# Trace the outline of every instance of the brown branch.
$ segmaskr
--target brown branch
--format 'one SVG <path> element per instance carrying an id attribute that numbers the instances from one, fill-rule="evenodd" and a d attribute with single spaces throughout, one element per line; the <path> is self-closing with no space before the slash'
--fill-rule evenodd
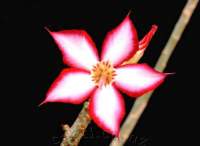
<path id="1" fill-rule="evenodd" d="M 175 48 L 175 47 L 180 39 L 183 32 L 191 17 L 193 12 L 195 9 L 197 5 L 199 0 L 188 0 L 187 3 L 184 8 L 179 19 L 176 24 L 172 33 L 169 39 L 160 56 L 156 64 L 155 69 L 162 72 L 165 68 L 167 64 L 169 59 Z M 137 99 L 132 108 L 127 118 L 121 128 L 120 133 L 120 137 L 118 138 L 114 138 L 110 145 L 111 146 L 122 146 L 127 140 L 131 133 L 135 127 L 139 119 L 146 107 L 151 96 L 153 92 L 153 91 Z"/>
<path id="2" fill-rule="evenodd" d="M 88 102 L 85 102 L 83 107 L 76 120 L 73 124 L 71 128 L 66 124 L 63 126 L 64 134 L 63 139 L 60 145 L 61 146 L 78 146 L 79 143 L 84 134 L 85 131 L 91 120 L 91 117 L 89 115 L 88 110 L 87 112 Z"/>

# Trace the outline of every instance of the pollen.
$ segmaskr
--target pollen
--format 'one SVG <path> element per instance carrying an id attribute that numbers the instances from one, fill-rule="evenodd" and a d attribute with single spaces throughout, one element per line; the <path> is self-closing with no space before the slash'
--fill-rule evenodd
<path id="1" fill-rule="evenodd" d="M 96 84 L 94 85 L 101 86 L 103 85 L 106 86 L 108 85 L 111 84 L 114 79 L 114 78 L 116 75 L 116 73 L 113 67 L 110 62 L 106 61 L 102 61 L 93 66 L 91 73 L 92 79 L 92 81 Z"/>

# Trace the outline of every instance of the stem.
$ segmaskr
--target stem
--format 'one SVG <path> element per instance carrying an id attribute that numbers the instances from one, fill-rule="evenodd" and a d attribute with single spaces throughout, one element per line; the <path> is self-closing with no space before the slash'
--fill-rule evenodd
<path id="1" fill-rule="evenodd" d="M 183 10 L 179 19 L 176 24 L 170 37 L 159 58 L 156 64 L 155 69 L 161 72 L 164 70 L 167 64 L 169 59 L 175 48 L 175 47 L 180 39 L 182 34 L 192 15 L 199 1 L 200 0 L 188 0 Z M 127 118 L 121 128 L 119 138 L 114 138 L 110 145 L 111 146 L 122 146 L 127 140 L 131 133 L 135 127 L 139 119 L 146 107 L 150 98 L 153 93 L 153 91 L 149 93 L 142 96 L 136 100 Z"/>
<path id="2" fill-rule="evenodd" d="M 66 124 L 63 126 L 63 130 L 65 131 L 64 134 L 63 139 L 60 145 L 61 146 L 78 146 L 79 143 L 84 134 L 85 131 L 91 120 L 91 118 L 88 113 L 87 108 L 89 103 L 87 102 L 85 102 L 83 107 L 76 120 L 73 124 L 71 128 Z"/>

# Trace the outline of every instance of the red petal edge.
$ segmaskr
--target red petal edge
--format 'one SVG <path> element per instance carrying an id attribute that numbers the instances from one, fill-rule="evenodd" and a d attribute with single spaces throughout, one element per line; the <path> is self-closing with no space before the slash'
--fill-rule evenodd
<path id="1" fill-rule="evenodd" d="M 60 102 L 65 103 L 80 104 L 84 101 L 95 91 L 96 87 L 94 85 L 94 88 L 90 90 L 85 92 L 85 94 L 80 95 L 80 98 L 78 99 L 72 100 L 74 99 L 63 99 L 65 98 L 58 100 L 60 99 L 53 101 L 49 101 L 48 97 L 51 92 L 55 89 L 57 85 L 64 77 L 65 76 L 68 74 L 79 73 L 84 73 L 89 74 L 89 72 L 84 70 L 73 68 L 66 68 L 68 69 L 64 69 L 52 84 L 49 89 L 47 93 L 46 99 L 40 104 L 40 105 L 44 104 L 48 102 Z"/>
<path id="2" fill-rule="evenodd" d="M 56 35 L 62 35 L 67 37 L 68 36 L 77 36 L 85 38 L 86 42 L 88 42 L 89 46 L 89 49 L 91 49 L 95 56 L 97 61 L 99 61 L 98 52 L 94 42 L 93 41 L 89 34 L 84 30 L 64 30 L 56 32 L 51 31 L 47 28 L 45 26 L 45 28 L 53 38 L 55 42 L 59 48 L 62 53 L 63 57 L 63 62 L 68 65 L 72 67 L 83 69 L 90 70 L 88 69 L 92 69 L 86 67 L 81 64 L 82 63 L 79 59 L 77 62 L 77 59 L 73 57 L 71 57 L 69 52 L 67 52 L 60 42 L 56 39 Z M 86 59 L 89 58 L 91 57 L 87 57 Z M 93 63 L 96 64 L 96 62 Z"/>
<path id="3" fill-rule="evenodd" d="M 130 13 L 128 13 L 128 14 L 122 22 L 115 28 L 109 32 L 107 34 L 103 42 L 101 55 L 101 59 L 102 61 L 106 53 L 109 48 L 107 46 L 108 42 L 110 42 L 115 34 L 116 33 L 127 23 L 129 23 L 129 24 L 131 28 L 132 37 L 133 44 L 131 44 L 132 46 L 132 48 L 128 50 L 131 50 L 127 55 L 126 53 L 123 57 L 120 53 L 119 59 L 117 59 L 117 61 L 113 63 L 114 62 L 112 62 L 114 66 L 118 66 L 119 65 L 123 62 L 130 59 L 137 51 L 139 49 L 138 46 L 139 43 L 138 38 L 137 32 L 135 27 L 133 23 L 130 18 Z M 122 53 L 128 51 L 126 50 L 124 50 Z"/>
<path id="4" fill-rule="evenodd" d="M 116 132 L 114 132 L 106 126 L 102 120 L 98 117 L 96 115 L 93 109 L 94 109 L 94 100 L 93 95 L 94 97 L 95 93 L 97 90 L 93 92 L 91 97 L 90 99 L 89 106 L 88 110 L 89 108 L 89 113 L 92 118 L 97 125 L 106 132 L 114 136 L 115 136 L 119 137 L 120 129 L 120 125 L 125 115 L 125 103 L 122 96 L 113 85 L 113 88 L 115 92 L 117 95 L 119 102 L 121 105 L 121 113 L 120 113 L 117 121 L 117 125 L 119 125 L 119 126 Z"/>
<path id="5" fill-rule="evenodd" d="M 127 89 L 129 88 L 126 88 L 120 85 L 120 83 L 118 83 L 114 82 L 113 85 L 114 86 L 121 91 L 131 97 L 135 97 L 136 98 L 143 95 L 144 94 L 151 91 L 156 89 L 156 88 L 162 84 L 167 76 L 168 75 L 172 73 L 165 73 L 159 72 L 150 67 L 145 63 L 141 64 L 139 64 L 125 65 L 118 68 L 121 68 L 135 66 L 141 66 L 146 69 L 147 69 L 151 72 L 153 72 L 161 75 L 159 76 L 162 76 L 162 79 L 161 79 L 157 82 L 146 88 L 139 91 L 131 91 Z"/>

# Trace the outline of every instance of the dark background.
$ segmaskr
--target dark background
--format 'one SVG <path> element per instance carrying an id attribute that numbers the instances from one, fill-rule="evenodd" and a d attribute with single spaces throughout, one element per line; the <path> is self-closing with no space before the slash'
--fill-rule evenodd
<path id="1" fill-rule="evenodd" d="M 133 0 L 83 1 L 76 0 L 72 1 L 65 0 L 64 2 L 58 1 L 51 2 L 31 1 L 26 1 L 8 2 L 1 4 L 0 23 L 1 21 L 1 63 L 5 63 L 2 67 L 2 73 L 6 73 L 7 76 L 2 76 L 2 80 L 7 80 L 1 84 L 8 89 L 3 91 L 1 97 L 3 99 L 1 108 L 3 112 L 2 119 L 6 124 L 1 126 L 7 129 L 4 134 L 8 139 L 5 145 L 17 144 L 21 145 L 58 146 L 62 136 L 61 124 L 66 123 L 71 125 L 76 118 L 83 105 L 75 105 L 56 103 L 47 104 L 40 107 L 37 106 L 44 100 L 46 92 L 51 84 L 63 68 L 67 66 L 63 65 L 61 53 L 51 37 L 44 28 L 46 26 L 52 30 L 73 29 L 85 29 L 92 37 L 96 43 L 98 48 L 101 48 L 101 42 L 103 41 L 105 34 L 120 23 L 130 10 L 132 10 L 131 17 L 137 29 L 140 40 L 150 28 L 152 24 L 156 24 L 160 27 L 152 40 L 141 62 L 146 62 L 153 67 L 172 30 L 187 0 L 179 1 Z M 197 94 L 198 90 L 197 78 L 198 74 L 199 62 L 198 52 L 199 48 L 199 20 L 198 22 L 199 11 L 195 11 L 193 16 L 174 52 L 165 71 L 168 72 L 176 72 L 176 74 L 167 78 L 164 84 L 157 89 L 152 98 L 146 110 L 142 116 L 136 128 L 127 142 L 125 146 L 132 146 L 178 145 L 184 143 L 191 145 L 196 140 L 192 126 L 196 121 L 198 107 L 197 100 L 199 98 Z M 88 128 L 85 135 L 80 144 L 81 146 L 92 145 L 100 145 L 104 146 L 108 145 L 112 137 L 101 130 L 92 122 Z M 127 114 L 135 100 L 124 95 L 125 96 Z"/>

